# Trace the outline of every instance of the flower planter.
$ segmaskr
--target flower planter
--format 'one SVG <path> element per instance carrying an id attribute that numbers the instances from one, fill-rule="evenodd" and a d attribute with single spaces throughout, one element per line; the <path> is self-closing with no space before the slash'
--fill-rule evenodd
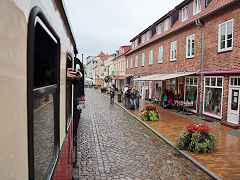
<path id="1" fill-rule="evenodd" d="M 210 131 L 210 127 L 205 124 L 206 123 L 202 124 L 194 123 L 186 126 L 186 129 L 182 132 L 178 138 L 176 143 L 176 147 L 181 150 L 186 150 L 191 152 L 198 153 L 205 152 L 203 153 L 209 152 L 213 152 L 215 146 L 216 140 L 215 136 Z"/>
<path id="2" fill-rule="evenodd" d="M 141 113 L 141 119 L 144 121 L 155 121 L 159 120 L 159 113 L 157 109 L 157 106 L 154 106 L 150 104 L 150 105 L 145 106 L 143 110 L 141 111 L 142 115 Z"/>

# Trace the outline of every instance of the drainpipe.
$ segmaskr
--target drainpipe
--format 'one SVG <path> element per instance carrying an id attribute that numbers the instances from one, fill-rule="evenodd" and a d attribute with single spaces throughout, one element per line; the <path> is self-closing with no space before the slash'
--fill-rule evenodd
<path id="1" fill-rule="evenodd" d="M 199 20 L 201 19 L 196 19 L 195 21 L 196 25 L 200 27 L 202 30 L 202 41 L 201 56 L 201 61 L 200 76 L 200 92 L 199 105 L 200 103 L 199 108 L 199 115 L 203 114 L 202 113 L 202 108 L 201 110 L 202 102 L 202 96 L 203 98 L 202 94 L 203 86 L 202 80 L 203 82 L 203 73 L 202 75 L 203 69 L 203 61 L 204 45 L 204 24 Z"/>

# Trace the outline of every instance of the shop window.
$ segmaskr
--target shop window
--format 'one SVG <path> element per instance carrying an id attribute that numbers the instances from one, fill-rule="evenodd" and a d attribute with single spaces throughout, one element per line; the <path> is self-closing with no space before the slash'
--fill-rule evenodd
<path id="1" fill-rule="evenodd" d="M 190 76 L 185 78 L 185 101 L 192 101 L 193 103 L 193 107 L 189 108 L 192 109 L 194 111 L 198 110 L 197 109 L 197 103 L 198 87 L 198 78 L 196 77 L 192 77 Z"/>
<path id="2" fill-rule="evenodd" d="M 205 84 L 204 103 L 204 113 L 210 115 L 214 117 L 221 118 L 222 108 L 222 96 L 223 90 L 222 85 L 223 81 L 223 77 L 216 77 L 212 76 L 214 77 L 205 77 Z M 210 80 L 210 84 L 206 82 Z"/>
<path id="3" fill-rule="evenodd" d="M 174 94 L 175 94 L 175 88 L 176 80 L 174 79 L 170 79 L 172 80 L 166 80 L 166 90 L 167 90 L 171 89 Z"/>

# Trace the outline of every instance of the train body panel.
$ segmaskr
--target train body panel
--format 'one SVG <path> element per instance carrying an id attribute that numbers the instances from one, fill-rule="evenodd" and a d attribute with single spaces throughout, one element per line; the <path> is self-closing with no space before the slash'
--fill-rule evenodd
<path id="1" fill-rule="evenodd" d="M 54 43 L 58 44 L 49 46 L 53 49 L 59 48 L 59 53 L 57 50 L 53 53 L 49 52 L 55 59 L 53 65 L 58 72 L 55 79 L 60 79 L 55 82 L 58 94 L 58 101 L 59 106 L 56 112 L 58 113 L 57 126 L 54 119 L 54 128 L 57 128 L 56 133 L 54 130 L 54 137 L 56 136 L 58 140 L 58 149 L 54 149 L 57 163 L 64 152 L 71 156 L 72 145 L 71 141 L 73 140 L 72 132 L 73 124 L 72 120 L 73 108 L 71 110 L 71 117 L 68 125 L 66 116 L 67 102 L 66 94 L 67 89 L 66 67 L 67 56 L 70 56 L 73 62 L 76 51 L 76 45 L 66 15 L 62 1 L 54 0 L 1 0 L 0 5 L 2 9 L 0 12 L 0 79 L 1 86 L 0 91 L 1 95 L 0 108 L 1 117 L 0 124 L 0 179 L 16 179 L 18 180 L 33 179 L 33 172 L 31 172 L 31 166 L 29 153 L 34 153 L 35 149 L 29 150 L 29 139 L 41 138 L 36 132 L 30 132 L 36 129 L 34 122 L 36 114 L 39 113 L 37 108 L 32 108 L 32 130 L 29 126 L 29 97 L 29 85 L 32 77 L 28 75 L 31 70 L 37 68 L 29 65 L 29 35 L 29 23 L 32 10 L 36 7 L 39 9 L 48 23 L 38 18 L 34 19 L 35 25 L 39 22 L 39 28 L 33 31 L 39 38 L 44 37 L 41 33 L 46 29 L 47 38 L 52 39 L 52 45 L 56 39 L 51 30 L 51 27 L 59 38 L 59 42 Z M 49 97 L 54 99 L 54 93 L 43 96 Z M 33 86 L 33 92 L 37 89 L 43 86 Z M 43 49 L 44 40 L 38 44 Z M 36 52 L 37 47 L 33 47 L 33 52 Z M 43 107 L 51 106 L 49 102 Z M 73 107 L 73 100 L 70 105 Z M 54 171 L 57 166 L 55 163 Z M 73 95 L 73 88 L 71 88 L 72 93 Z M 36 103 L 34 98 L 33 104 Z M 68 157 L 67 161 L 72 157 Z M 53 108 L 56 108 L 54 104 Z"/>

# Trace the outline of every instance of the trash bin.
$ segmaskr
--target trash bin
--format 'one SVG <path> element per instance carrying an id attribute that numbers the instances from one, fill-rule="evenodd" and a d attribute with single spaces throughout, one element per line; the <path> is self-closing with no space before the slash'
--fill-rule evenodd
<path id="1" fill-rule="evenodd" d="M 118 102 L 121 102 L 121 93 L 118 93 Z"/>

